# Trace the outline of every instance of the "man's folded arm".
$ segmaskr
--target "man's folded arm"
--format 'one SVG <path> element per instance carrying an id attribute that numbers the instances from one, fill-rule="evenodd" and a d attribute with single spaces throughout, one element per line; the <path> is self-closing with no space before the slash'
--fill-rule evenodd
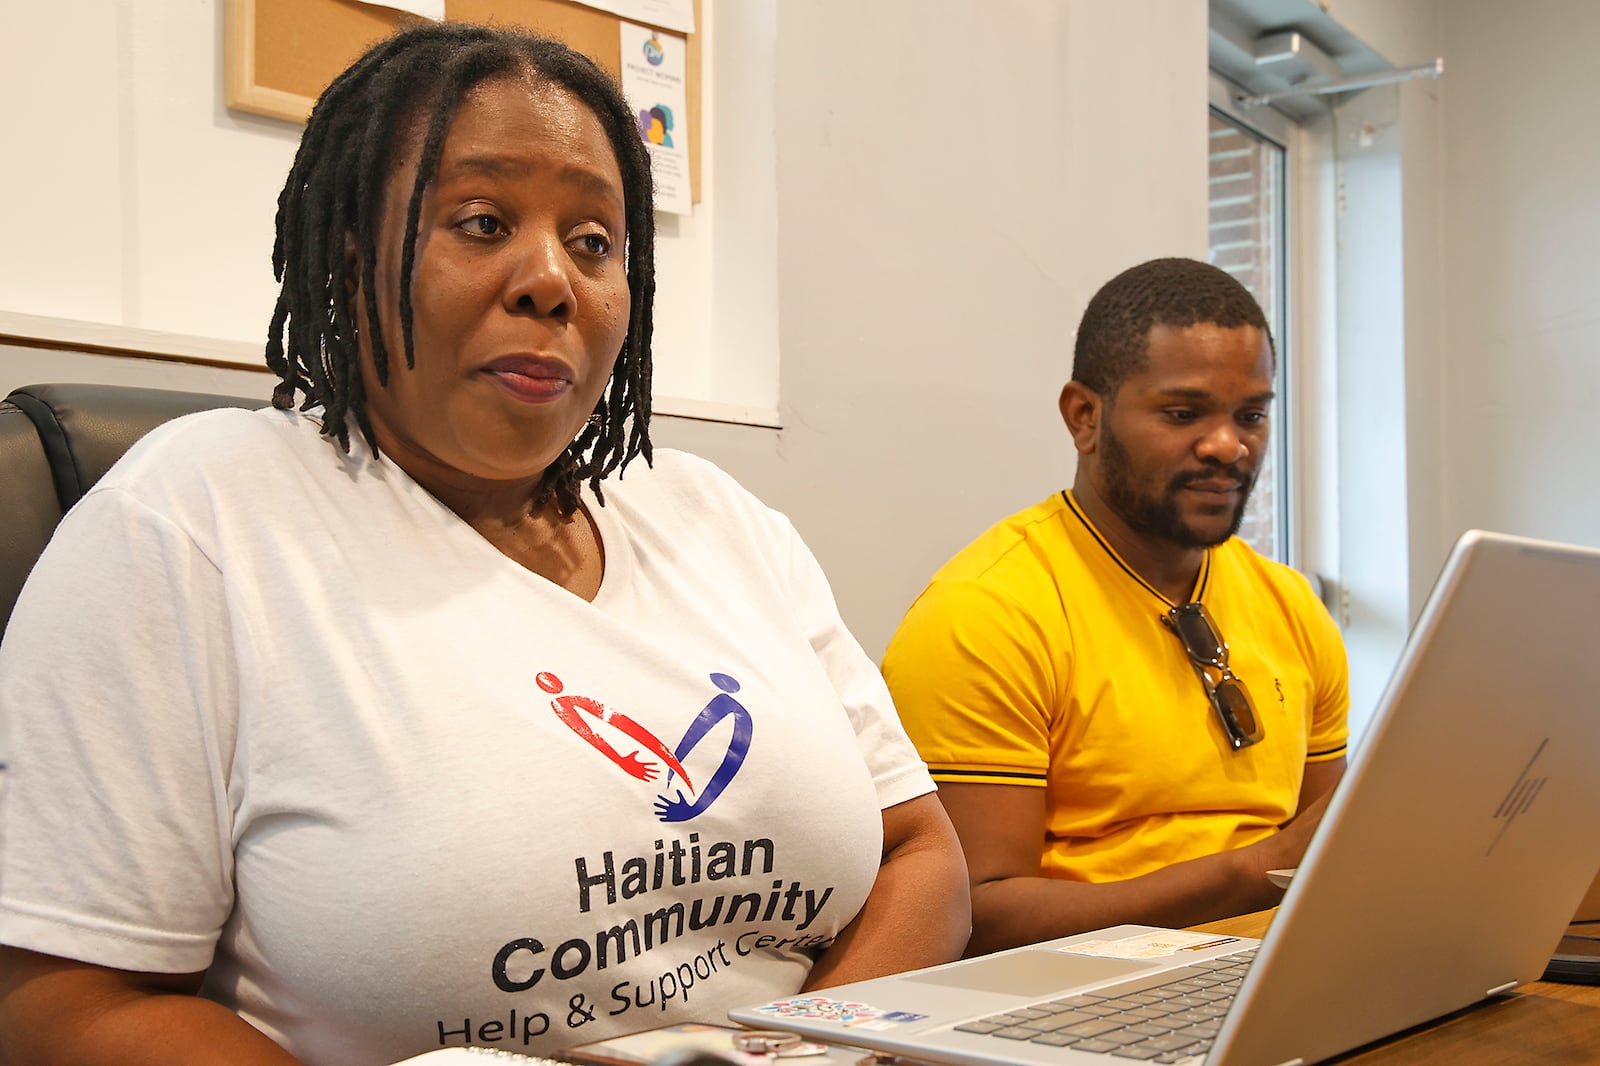
<path id="1" fill-rule="evenodd" d="M 1325 806 L 1329 793 L 1325 790 L 1277 834 L 1242 848 L 1180 862 L 1121 882 L 1087 883 L 1040 876 L 1040 861 L 1045 838 L 1046 790 L 1038 787 L 971 783 L 942 783 L 939 794 L 965 850 L 972 887 L 973 934 L 966 953 L 974 955 L 1123 923 L 1181 927 L 1275 906 L 1283 893 L 1265 877 L 1266 870 L 1296 866 Z"/>

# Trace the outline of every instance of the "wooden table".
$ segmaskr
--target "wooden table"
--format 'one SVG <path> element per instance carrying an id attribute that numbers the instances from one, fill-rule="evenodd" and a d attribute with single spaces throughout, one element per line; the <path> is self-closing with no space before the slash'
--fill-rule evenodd
<path id="1" fill-rule="evenodd" d="M 1511 1066 L 1525 1063 L 1540 1066 L 1575 1066 L 1600 1063 L 1600 986 L 1534 981 L 1503 997 L 1466 1009 L 1329 1061 L 1340 1063 L 1379 1064 L 1427 1064 L 1431 1066 Z M 1266 911 L 1196 926 L 1197 930 L 1253 937 L 1263 936 L 1274 912 Z"/>

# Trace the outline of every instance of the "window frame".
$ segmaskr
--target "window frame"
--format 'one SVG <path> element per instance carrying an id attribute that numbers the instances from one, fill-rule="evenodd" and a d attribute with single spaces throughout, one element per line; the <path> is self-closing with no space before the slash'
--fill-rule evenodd
<path id="1" fill-rule="evenodd" d="M 1299 254 L 1297 216 L 1299 122 L 1268 106 L 1246 112 L 1236 105 L 1239 88 L 1213 72 L 1209 78 L 1207 109 L 1210 114 L 1276 147 L 1281 153 L 1275 192 L 1280 206 L 1273 221 L 1274 271 L 1276 275 L 1276 307 L 1263 309 L 1275 324 L 1274 339 L 1276 354 L 1273 435 L 1279 528 L 1277 537 L 1278 559 L 1291 567 L 1307 569 L 1302 533 L 1305 523 L 1305 508 L 1311 501 L 1302 483 L 1307 442 L 1301 431 L 1306 398 L 1301 395 L 1300 355 L 1302 347 L 1298 330 L 1299 293 L 1294 265 Z"/>

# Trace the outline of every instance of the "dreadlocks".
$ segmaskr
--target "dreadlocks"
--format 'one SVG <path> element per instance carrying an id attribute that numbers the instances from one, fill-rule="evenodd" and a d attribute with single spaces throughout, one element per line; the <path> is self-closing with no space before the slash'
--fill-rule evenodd
<path id="1" fill-rule="evenodd" d="M 347 294 L 355 288 L 345 241 L 353 239 L 359 251 L 360 283 L 377 381 L 387 386 L 392 341 L 381 329 L 375 280 L 377 223 L 399 146 L 420 135 L 420 159 L 406 214 L 399 275 L 400 340 L 407 368 L 415 367 L 411 287 L 423 194 L 435 175 L 447 132 L 461 99 L 476 85 L 496 77 L 530 74 L 565 89 L 596 114 L 623 176 L 626 223 L 626 270 L 630 293 L 629 327 L 606 391 L 580 435 L 544 473 L 535 498 L 540 504 L 553 497 L 564 514 L 574 513 L 584 480 L 601 501 L 601 479 L 641 454 L 649 461 L 652 308 L 654 289 L 654 224 L 650 162 L 629 107 L 614 81 L 590 60 L 561 43 L 511 30 L 444 22 L 407 29 L 374 46 L 328 86 L 315 105 L 278 203 L 273 268 L 281 289 L 269 328 L 265 362 L 279 377 L 273 405 L 291 410 L 297 392 L 305 394 L 299 409 L 324 408 L 322 431 L 349 452 L 348 419 L 353 418 L 375 457 L 379 450 L 367 415 L 355 329 Z"/>
<path id="2" fill-rule="evenodd" d="M 1081 321 L 1076 340 L 1072 378 L 1105 397 L 1112 397 L 1126 378 L 1144 365 L 1149 332 L 1157 324 L 1179 329 L 1208 322 L 1227 329 L 1255 325 L 1273 345 L 1262 310 L 1246 288 L 1224 270 L 1187 258 L 1160 258 L 1129 268 L 1106 283 L 1091 299 Z"/>

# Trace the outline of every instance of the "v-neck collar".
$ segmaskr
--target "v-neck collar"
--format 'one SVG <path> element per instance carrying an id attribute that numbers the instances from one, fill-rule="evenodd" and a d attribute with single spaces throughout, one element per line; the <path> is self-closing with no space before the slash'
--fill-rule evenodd
<path id="1" fill-rule="evenodd" d="M 1082 510 L 1070 489 L 1063 489 L 1061 495 L 1069 510 L 1120 569 L 1169 609 L 1176 608 L 1176 604 L 1153 586 L 1128 564 L 1120 556 Z M 1196 583 L 1190 597 L 1191 602 L 1202 601 L 1205 594 L 1210 574 L 1212 555 L 1212 549 L 1208 546 L 1203 553 L 1202 563 Z"/>

